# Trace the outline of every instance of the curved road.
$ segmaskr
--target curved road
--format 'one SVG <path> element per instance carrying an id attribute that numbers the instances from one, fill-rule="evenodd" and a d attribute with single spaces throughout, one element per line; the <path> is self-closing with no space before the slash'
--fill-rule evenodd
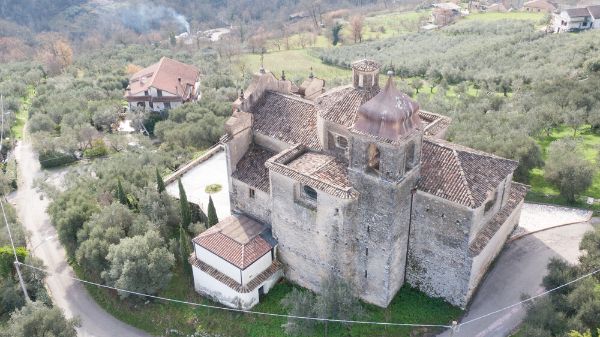
<path id="1" fill-rule="evenodd" d="M 529 235 L 508 244 L 501 253 L 493 266 L 481 284 L 461 322 L 465 322 L 521 301 L 521 294 L 532 296 L 545 291 L 541 284 L 543 277 L 547 272 L 546 267 L 551 257 L 560 257 L 572 263 L 576 263 L 579 255 L 579 243 L 585 233 L 593 228 L 590 223 L 581 223 L 562 227 L 555 228 Z M 502 337 L 509 336 L 511 332 L 519 326 L 525 315 L 525 308 L 520 305 L 462 326 L 452 337 Z M 450 337 L 451 333 L 447 331 L 437 337 Z"/>
<path id="2" fill-rule="evenodd" d="M 30 247 L 33 247 L 33 254 L 42 259 L 47 269 L 52 272 L 70 276 L 74 276 L 74 272 L 67 263 L 65 250 L 58 241 L 55 229 L 50 223 L 49 217 L 46 213 L 48 202 L 33 186 L 34 179 L 38 176 L 42 176 L 39 162 L 29 142 L 20 141 L 15 150 L 15 155 L 18 162 L 20 180 L 18 189 L 11 202 L 16 206 L 19 218 L 30 235 Z M 81 325 L 78 329 L 78 337 L 151 337 L 147 333 L 121 322 L 102 309 L 88 294 L 82 284 L 66 277 L 50 276 L 46 280 L 46 284 L 54 303 L 64 311 L 67 317 L 79 317 Z"/>

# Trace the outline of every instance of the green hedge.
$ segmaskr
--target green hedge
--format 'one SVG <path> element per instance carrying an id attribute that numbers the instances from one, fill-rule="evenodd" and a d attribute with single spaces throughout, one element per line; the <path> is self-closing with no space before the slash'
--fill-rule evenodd
<path id="1" fill-rule="evenodd" d="M 40 153 L 39 158 L 40 163 L 43 168 L 50 168 L 62 166 L 70 164 L 78 160 L 74 155 L 58 152 L 46 152 L 44 153 Z"/>

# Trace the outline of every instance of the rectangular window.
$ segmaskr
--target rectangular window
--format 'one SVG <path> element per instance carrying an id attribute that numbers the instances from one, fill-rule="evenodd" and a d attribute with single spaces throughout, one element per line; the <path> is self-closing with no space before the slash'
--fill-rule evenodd
<path id="1" fill-rule="evenodd" d="M 249 197 L 254 199 L 255 197 L 255 190 L 252 188 L 250 188 L 249 191 Z"/>
<path id="2" fill-rule="evenodd" d="M 367 270 L 365 270 L 364 273 L 364 277 L 367 278 L 368 274 Z"/>
<path id="3" fill-rule="evenodd" d="M 154 105 L 152 101 L 149 102 L 149 107 L 152 108 L 154 108 Z"/>
<path id="4" fill-rule="evenodd" d="M 158 97 L 162 97 L 162 90 L 158 89 L 157 90 L 157 95 Z"/>
<path id="5" fill-rule="evenodd" d="M 169 102 L 165 102 L 164 104 L 164 108 L 166 109 L 170 109 L 171 107 L 171 103 Z"/>
<path id="6" fill-rule="evenodd" d="M 144 95 L 147 96 L 149 96 L 149 92 L 146 90 L 145 92 L 144 90 Z"/>
<path id="7" fill-rule="evenodd" d="M 366 256 L 370 255 L 369 254 L 369 250 L 367 247 L 366 249 L 365 253 L 366 251 Z"/>

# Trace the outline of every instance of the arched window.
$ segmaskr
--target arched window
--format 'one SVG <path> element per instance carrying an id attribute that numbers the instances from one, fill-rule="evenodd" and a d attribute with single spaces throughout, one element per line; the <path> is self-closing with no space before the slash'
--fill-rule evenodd
<path id="1" fill-rule="evenodd" d="M 415 143 L 411 142 L 407 147 L 406 151 L 405 160 L 405 172 L 407 172 L 411 170 L 414 166 L 415 162 Z"/>
<path id="2" fill-rule="evenodd" d="M 317 194 L 316 190 L 309 186 L 305 185 L 303 187 L 303 191 L 305 196 L 310 199 L 315 200 L 317 199 Z"/>
<path id="3" fill-rule="evenodd" d="M 378 174 L 380 169 L 380 152 L 376 145 L 372 143 L 371 143 L 368 148 L 367 154 L 368 156 L 368 169 Z"/>

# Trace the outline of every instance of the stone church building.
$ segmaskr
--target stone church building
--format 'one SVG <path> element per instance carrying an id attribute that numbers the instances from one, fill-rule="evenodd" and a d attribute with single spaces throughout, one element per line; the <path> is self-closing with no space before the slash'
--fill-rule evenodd
<path id="1" fill-rule="evenodd" d="M 451 120 L 447 117 L 420 110 L 418 103 L 396 88 L 391 74 L 380 83 L 380 65 L 371 60 L 361 60 L 352 64 L 352 84 L 331 89 L 310 98 L 298 94 L 301 90 L 284 78 L 280 79 L 261 68 L 248 88 L 233 105 L 233 116 L 225 123 L 226 135 L 222 140 L 226 152 L 229 175 L 231 207 L 236 216 L 251 219 L 268 228 L 273 260 L 289 280 L 318 293 L 323 278 L 334 274 L 351 284 L 357 296 L 367 302 L 386 307 L 403 284 L 407 283 L 434 297 L 440 297 L 457 306 L 465 307 L 485 273 L 518 222 L 521 206 L 527 190 L 525 186 L 511 181 L 517 162 L 448 142 L 443 139 Z M 202 260 L 201 256 L 192 256 L 191 261 Z"/>

